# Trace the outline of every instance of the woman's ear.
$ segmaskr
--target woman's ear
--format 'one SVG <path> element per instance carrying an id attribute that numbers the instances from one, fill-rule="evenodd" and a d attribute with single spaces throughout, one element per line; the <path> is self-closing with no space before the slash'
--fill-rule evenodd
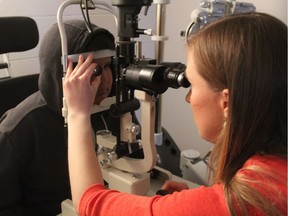
<path id="1" fill-rule="evenodd" d="M 223 88 L 222 93 L 223 98 L 222 103 L 224 115 L 225 120 L 228 116 L 228 110 L 229 106 L 228 108 L 229 100 L 229 93 L 228 89 L 224 89 Z"/>

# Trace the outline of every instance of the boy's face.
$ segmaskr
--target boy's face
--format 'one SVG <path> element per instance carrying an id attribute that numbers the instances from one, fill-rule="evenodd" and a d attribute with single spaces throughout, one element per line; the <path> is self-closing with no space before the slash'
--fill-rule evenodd
<path id="1" fill-rule="evenodd" d="M 103 58 L 97 59 L 94 61 L 98 64 L 97 65 L 102 67 L 101 83 L 98 89 L 94 102 L 94 104 L 99 105 L 101 102 L 103 100 L 109 96 L 112 87 L 113 79 L 112 72 L 110 67 L 111 65 L 111 57 L 107 57 Z"/>

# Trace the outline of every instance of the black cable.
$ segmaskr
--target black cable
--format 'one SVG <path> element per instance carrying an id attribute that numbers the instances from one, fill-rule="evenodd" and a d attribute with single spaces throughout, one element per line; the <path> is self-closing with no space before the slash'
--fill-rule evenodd
<path id="1" fill-rule="evenodd" d="M 80 9 L 85 22 L 85 24 L 87 28 L 87 29 L 91 34 L 92 32 L 91 24 L 90 22 L 90 18 L 89 21 L 87 19 L 84 13 L 84 10 L 82 6 L 83 4 L 83 0 L 81 0 L 80 3 Z M 87 13 L 89 18 L 89 13 L 87 11 L 88 9 L 87 4 L 87 0 L 85 0 L 86 15 Z"/>
<path id="2" fill-rule="evenodd" d="M 89 14 L 88 1 L 89 1 L 91 0 L 86 0 L 85 2 L 86 12 L 86 16 L 88 23 L 87 23 L 89 27 L 89 28 L 91 31 L 92 33 L 92 27 Z M 93 1 L 90 2 L 93 4 Z"/>

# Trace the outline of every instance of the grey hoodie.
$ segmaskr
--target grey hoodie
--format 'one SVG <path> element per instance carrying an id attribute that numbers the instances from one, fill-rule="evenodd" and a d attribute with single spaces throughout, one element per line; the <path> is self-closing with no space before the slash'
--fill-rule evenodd
<path id="1" fill-rule="evenodd" d="M 71 198 L 68 170 L 67 151 L 67 133 L 61 113 L 62 103 L 62 86 L 63 68 L 61 62 L 61 42 L 58 27 L 56 24 L 45 34 L 40 47 L 39 58 L 40 62 L 39 91 L 33 94 L 27 98 L 16 107 L 6 112 L 0 119 L 0 215 L 11 215 L 15 216 L 20 215 L 33 215 L 42 216 L 49 215 L 54 216 L 61 213 L 61 202 L 66 199 Z M 77 20 L 65 22 L 67 38 L 68 54 L 72 54 L 105 49 L 114 49 L 114 38 L 112 34 L 103 29 L 93 26 L 93 33 L 89 33 L 84 22 Z M 109 129 L 113 132 L 115 128 L 113 121 L 107 112 L 92 116 L 94 130 L 104 129 L 105 125 L 100 116 L 101 115 L 106 119 Z"/>
<path id="2" fill-rule="evenodd" d="M 61 55 L 62 57 L 61 48 L 60 36 L 57 25 L 49 30 L 45 36 L 41 45 L 39 54 L 40 66 L 39 89 L 45 100 L 50 109 L 60 113 L 62 106 L 62 87 L 63 67 L 61 61 Z M 72 21 L 66 21 L 65 27 L 67 38 L 68 54 L 74 54 L 92 51 L 107 49 L 115 50 L 114 38 L 112 34 L 103 28 L 93 27 L 93 33 L 89 33 L 86 28 L 84 21 L 74 20 Z"/>

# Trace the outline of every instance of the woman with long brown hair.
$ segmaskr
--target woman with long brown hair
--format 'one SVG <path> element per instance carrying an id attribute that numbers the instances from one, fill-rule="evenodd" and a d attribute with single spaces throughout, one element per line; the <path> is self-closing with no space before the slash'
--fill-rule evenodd
<path id="1" fill-rule="evenodd" d="M 268 179 L 277 180 L 287 182 L 286 173 L 280 173 L 272 166 L 263 167 L 260 163 L 268 163 L 287 158 L 287 27 L 279 21 L 265 14 L 245 14 L 232 16 L 212 24 L 206 29 L 189 39 L 189 51 L 193 56 L 197 72 L 208 84 L 214 92 L 225 92 L 227 96 L 227 104 L 223 104 L 226 108 L 224 115 L 224 119 L 217 122 L 219 130 L 224 123 L 222 131 L 214 130 L 218 136 L 213 136 L 211 142 L 215 143 L 211 159 L 211 164 L 214 168 L 214 183 L 223 183 L 225 195 L 230 212 L 234 215 L 239 211 L 248 215 L 247 205 L 255 206 L 269 215 L 278 215 L 279 211 L 274 205 L 275 201 L 273 202 L 261 192 L 266 190 L 277 191 L 277 186 L 269 183 Z M 277 198 L 285 201 L 287 197 L 280 193 Z M 259 164 L 249 162 L 253 157 Z M 187 72 L 188 78 L 192 72 L 188 68 Z M 267 179 L 267 183 L 263 184 L 262 178 Z M 240 170 L 246 162 L 245 170 Z M 192 84 L 191 92 L 193 96 L 193 82 Z"/>

